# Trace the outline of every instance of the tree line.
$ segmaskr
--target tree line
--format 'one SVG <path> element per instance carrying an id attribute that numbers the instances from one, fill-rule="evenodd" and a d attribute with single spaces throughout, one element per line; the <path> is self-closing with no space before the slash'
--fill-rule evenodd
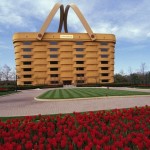
<path id="1" fill-rule="evenodd" d="M 144 63 L 142 63 L 139 69 L 139 71 L 135 72 L 134 73 L 130 67 L 129 72 L 129 74 L 127 75 L 122 72 L 124 71 L 122 71 L 119 73 L 115 74 L 114 79 L 116 84 L 117 83 L 125 83 L 135 85 L 150 85 L 150 71 L 146 71 L 146 64 Z"/>

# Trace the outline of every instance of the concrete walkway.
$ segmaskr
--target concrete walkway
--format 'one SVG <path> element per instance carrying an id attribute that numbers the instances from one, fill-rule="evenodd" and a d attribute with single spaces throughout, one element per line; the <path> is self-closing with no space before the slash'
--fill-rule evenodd
<path id="1" fill-rule="evenodd" d="M 68 101 L 70 100 L 60 101 L 55 101 L 51 102 L 45 101 L 38 101 L 34 100 L 34 96 L 35 97 L 46 91 L 51 89 L 36 89 L 34 90 L 28 90 L 22 91 L 18 93 L 10 95 L 0 97 L 0 117 L 7 116 L 24 116 L 28 115 L 47 114 L 70 113 L 75 112 L 73 111 L 80 112 L 88 111 L 105 110 L 118 108 L 129 108 L 137 106 L 142 106 L 149 105 L 150 107 L 150 95 L 148 96 L 143 96 L 113 97 L 93 98 L 78 100 Z M 124 90 L 137 91 L 141 91 L 150 92 L 150 89 L 143 89 L 123 88 L 114 88 L 117 89 Z"/>

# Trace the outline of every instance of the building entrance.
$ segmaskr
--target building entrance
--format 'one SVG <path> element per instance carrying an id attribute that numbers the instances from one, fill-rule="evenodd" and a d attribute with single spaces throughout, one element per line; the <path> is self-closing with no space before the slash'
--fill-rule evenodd
<path id="1" fill-rule="evenodd" d="M 71 85 L 72 83 L 72 81 L 70 80 L 64 80 L 63 83 L 63 85 Z"/>

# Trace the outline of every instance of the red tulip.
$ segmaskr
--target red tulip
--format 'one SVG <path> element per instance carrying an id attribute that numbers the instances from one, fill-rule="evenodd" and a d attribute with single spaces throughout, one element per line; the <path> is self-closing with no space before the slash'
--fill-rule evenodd
<path id="1" fill-rule="evenodd" d="M 25 148 L 28 150 L 31 150 L 33 146 L 32 142 L 30 141 L 29 141 L 25 144 Z"/>
<path id="2" fill-rule="evenodd" d="M 65 140 L 62 140 L 61 143 L 61 148 L 65 148 L 67 143 Z"/>

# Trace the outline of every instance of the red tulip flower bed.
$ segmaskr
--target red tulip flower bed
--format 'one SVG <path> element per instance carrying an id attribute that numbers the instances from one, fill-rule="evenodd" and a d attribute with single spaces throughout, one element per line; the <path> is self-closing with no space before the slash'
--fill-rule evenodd
<path id="1" fill-rule="evenodd" d="M 123 150 L 128 150 L 132 149 L 137 150 L 150 149 L 150 109 L 149 105 L 144 107 L 138 108 L 139 107 L 129 109 L 106 111 L 90 112 L 82 114 L 83 113 L 74 113 L 71 115 L 42 116 L 40 115 L 36 116 L 20 118 L 9 120 L 5 122 L 0 121 L 0 150 L 33 150 L 73 150 L 75 149 L 80 150 L 101 150 L 99 149 L 108 150 L 114 150 L 118 149 Z"/>

